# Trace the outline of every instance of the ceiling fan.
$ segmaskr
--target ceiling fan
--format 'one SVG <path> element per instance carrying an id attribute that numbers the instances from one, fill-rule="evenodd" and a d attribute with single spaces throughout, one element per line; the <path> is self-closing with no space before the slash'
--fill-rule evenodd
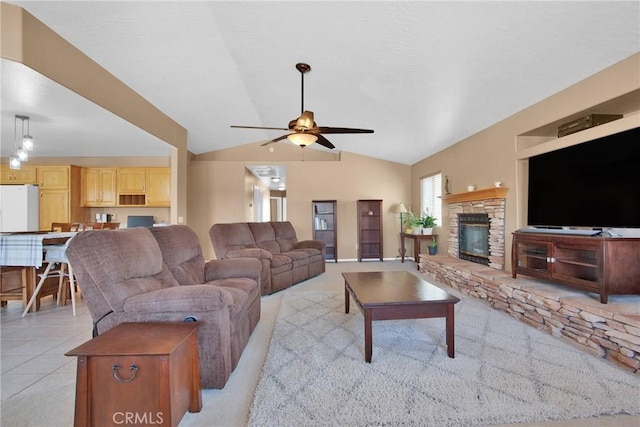
<path id="1" fill-rule="evenodd" d="M 234 128 L 259 129 L 291 131 L 289 133 L 275 138 L 260 145 L 264 146 L 286 139 L 301 147 L 307 146 L 315 142 L 327 148 L 332 149 L 336 147 L 322 135 L 325 134 L 345 134 L 368 133 L 373 133 L 374 131 L 370 129 L 361 129 L 337 127 L 331 127 L 317 126 L 314 120 L 314 113 L 304 109 L 304 74 L 311 70 L 310 65 L 303 63 L 298 63 L 295 68 L 301 73 L 301 115 L 297 118 L 290 121 L 287 128 L 247 126 L 230 126 Z"/>

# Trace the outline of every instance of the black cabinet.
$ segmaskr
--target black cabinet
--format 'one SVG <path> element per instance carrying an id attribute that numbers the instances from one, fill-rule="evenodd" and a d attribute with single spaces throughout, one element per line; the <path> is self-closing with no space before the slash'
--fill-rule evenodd
<path id="1" fill-rule="evenodd" d="M 337 235 L 336 200 L 312 200 L 313 216 L 313 240 L 320 240 L 325 242 L 325 259 L 337 262 L 338 258 L 337 253 Z"/>
<path id="2" fill-rule="evenodd" d="M 357 204 L 358 224 L 358 261 L 365 259 L 378 259 L 383 262 L 383 243 L 382 220 L 382 200 L 372 200 L 358 200 Z"/>

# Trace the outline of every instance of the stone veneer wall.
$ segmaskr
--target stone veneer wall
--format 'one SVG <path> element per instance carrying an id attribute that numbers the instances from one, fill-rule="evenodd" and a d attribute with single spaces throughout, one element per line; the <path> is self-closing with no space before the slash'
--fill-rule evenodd
<path id="1" fill-rule="evenodd" d="M 487 213 L 490 221 L 488 244 L 489 242 L 489 267 L 500 270 L 504 270 L 505 258 L 505 199 L 484 199 L 480 200 L 454 203 L 449 204 L 449 216 L 448 214 L 449 228 L 448 254 L 458 259 L 459 255 L 458 214 L 463 213 Z"/>
<path id="2" fill-rule="evenodd" d="M 420 255 L 419 270 L 430 280 L 450 286 L 470 296 L 487 301 L 495 309 L 503 311 L 518 319 L 552 335 L 569 339 L 589 353 L 613 362 L 640 375 L 640 314 L 615 314 L 595 298 L 588 297 L 582 292 L 560 286 L 525 278 L 513 279 L 510 274 L 475 263 L 443 255 L 439 256 Z"/>

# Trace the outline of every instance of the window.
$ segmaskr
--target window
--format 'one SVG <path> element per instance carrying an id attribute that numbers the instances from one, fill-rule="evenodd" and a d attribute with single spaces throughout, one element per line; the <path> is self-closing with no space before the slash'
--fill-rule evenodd
<path id="1" fill-rule="evenodd" d="M 421 207 L 420 214 L 424 214 L 426 212 L 436 218 L 437 225 L 442 226 L 442 211 L 441 198 L 440 200 L 442 186 L 441 181 L 441 174 L 439 173 L 428 177 L 422 178 L 420 182 L 421 194 Z"/>

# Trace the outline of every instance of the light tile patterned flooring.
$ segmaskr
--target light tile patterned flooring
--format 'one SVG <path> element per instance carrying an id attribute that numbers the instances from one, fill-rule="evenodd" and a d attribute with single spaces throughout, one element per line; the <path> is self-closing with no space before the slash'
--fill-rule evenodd
<path id="1" fill-rule="evenodd" d="M 0 412 L 3 404 L 11 404 L 11 399 L 39 392 L 53 391 L 62 384 L 75 385 L 76 359 L 63 354 L 91 338 L 92 321 L 84 301 L 78 297 L 77 317 L 73 317 L 70 305 L 57 307 L 51 297 L 43 298 L 40 311 L 28 314 L 22 319 L 22 303 L 14 300 L 0 310 L 0 343 L 1 357 L 0 361 L 1 377 Z M 326 273 L 271 296 L 263 297 L 263 315 L 259 326 L 253 334 L 238 367 L 224 390 L 204 390 L 203 395 L 205 406 L 200 414 L 186 414 L 180 425 L 189 426 L 202 426 L 205 419 L 207 426 L 242 426 L 246 421 L 253 390 L 248 388 L 254 387 L 267 351 L 273 325 L 279 305 L 279 300 L 284 292 L 327 291 L 343 292 L 342 271 L 406 270 L 417 274 L 414 262 L 362 262 L 328 263 Z M 558 426 L 628 427 L 640 425 L 640 417 L 615 416 L 584 420 L 575 420 L 544 424 Z M 65 402 L 65 410 L 72 411 L 73 402 Z M 38 406 L 38 410 L 45 412 L 49 409 Z M 3 422 L 2 427 L 14 427 Z M 42 426 L 57 427 L 49 423 Z M 226 408 L 227 414 L 218 409 Z M 52 407 L 51 412 L 61 409 Z M 25 422 L 19 425 L 30 425 Z"/>

